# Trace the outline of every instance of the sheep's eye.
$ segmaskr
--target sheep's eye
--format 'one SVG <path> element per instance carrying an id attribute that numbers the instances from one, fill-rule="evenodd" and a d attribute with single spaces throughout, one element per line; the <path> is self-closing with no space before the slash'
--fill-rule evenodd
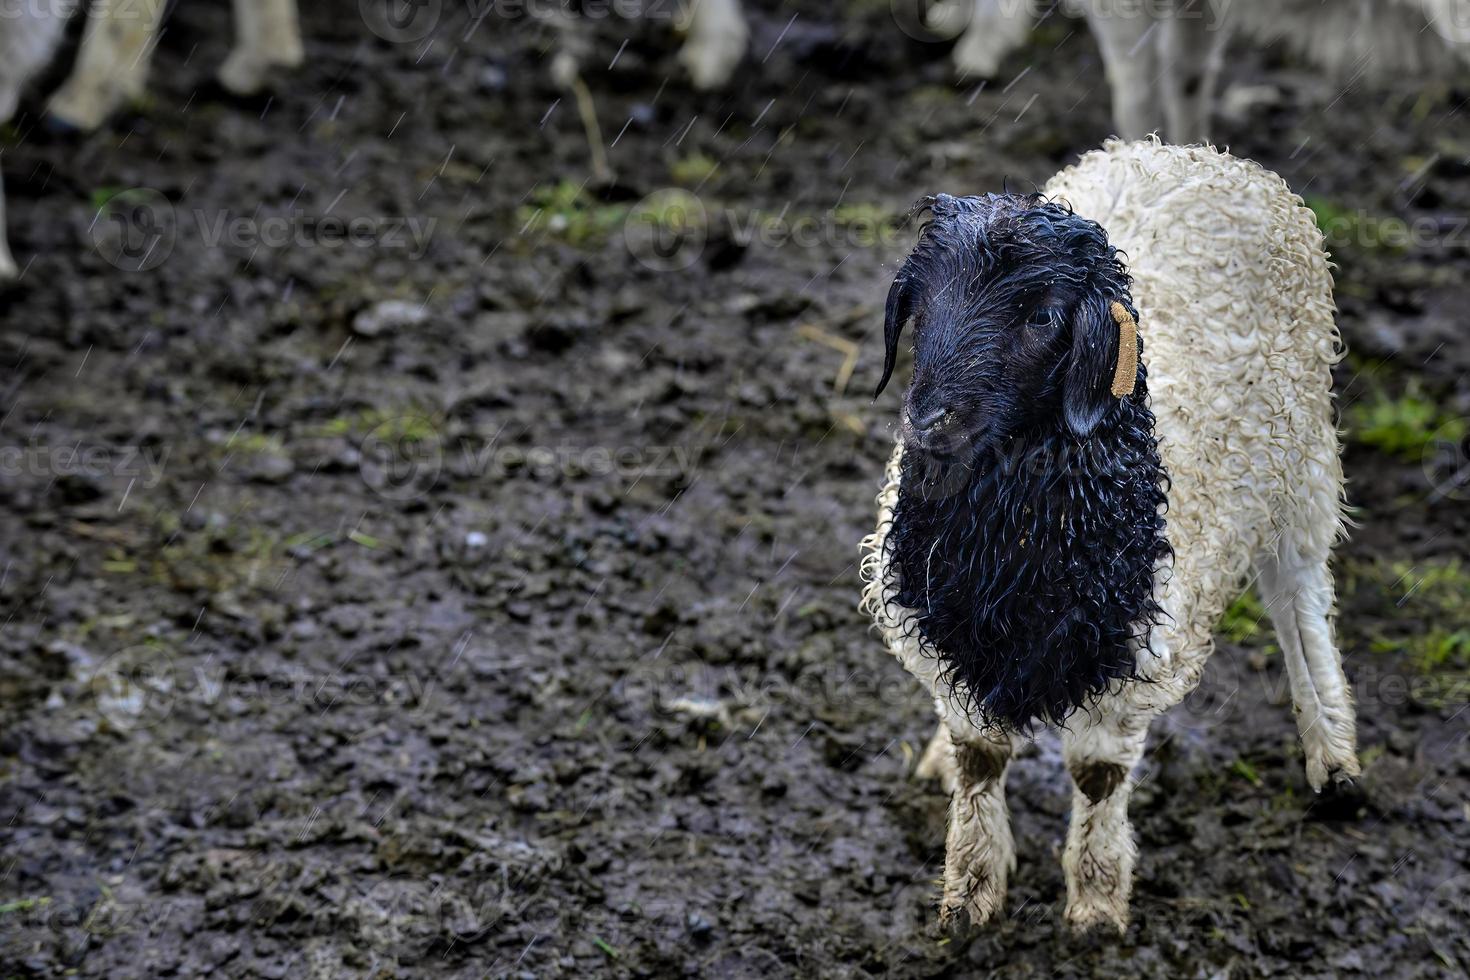
<path id="1" fill-rule="evenodd" d="M 1060 326 L 1062 319 L 1062 311 L 1054 306 L 1043 304 L 1034 308 L 1029 315 L 1026 323 L 1027 327 L 1042 332 L 1048 332 L 1056 330 Z"/>

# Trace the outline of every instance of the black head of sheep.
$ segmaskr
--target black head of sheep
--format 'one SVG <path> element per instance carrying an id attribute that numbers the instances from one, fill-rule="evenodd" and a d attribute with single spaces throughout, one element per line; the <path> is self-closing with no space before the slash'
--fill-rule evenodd
<path id="1" fill-rule="evenodd" d="M 997 442 L 1061 409 L 1075 435 L 1088 436 L 1112 403 L 1107 383 L 1116 365 L 1118 328 L 1109 310 L 1113 301 L 1121 301 L 1136 316 L 1128 297 L 1129 280 L 1100 226 L 1038 196 L 998 195 L 963 198 L 939 195 L 920 202 L 931 214 L 915 249 L 895 279 L 887 301 L 885 366 L 878 392 L 884 389 L 894 369 L 901 331 L 912 320 L 915 333 L 915 368 L 904 411 L 904 434 L 909 443 L 935 452 Z"/>
<path id="2" fill-rule="evenodd" d="M 942 661 L 957 695 L 986 721 L 1024 730 L 1039 720 L 1052 725 L 1138 669 L 1134 644 L 1143 643 L 1160 613 L 1153 596 L 1154 571 L 1170 552 L 1164 536 L 1165 477 L 1157 449 L 1142 362 L 1129 395 L 1111 393 L 1119 356 L 1119 325 L 1111 310 L 1117 302 L 1134 318 L 1129 278 L 1101 227 L 1040 196 L 993 195 L 977 199 L 939 196 L 923 202 L 932 215 L 888 295 L 883 389 L 893 370 L 902 328 L 914 324 L 914 378 L 904 400 L 902 481 L 887 544 L 899 604 L 913 611 L 918 636 Z"/>

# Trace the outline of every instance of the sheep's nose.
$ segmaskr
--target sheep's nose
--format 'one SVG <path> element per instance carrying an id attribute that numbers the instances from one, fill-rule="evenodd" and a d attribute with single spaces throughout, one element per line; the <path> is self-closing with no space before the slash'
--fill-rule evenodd
<path id="1" fill-rule="evenodd" d="M 927 435 L 931 434 L 940 427 L 949 409 L 945 406 L 938 406 L 918 416 L 911 416 L 911 425 L 916 433 Z"/>

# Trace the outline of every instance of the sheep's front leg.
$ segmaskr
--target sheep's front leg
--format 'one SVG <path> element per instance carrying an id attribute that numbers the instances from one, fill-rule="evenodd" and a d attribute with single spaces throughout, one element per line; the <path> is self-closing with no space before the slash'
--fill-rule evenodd
<path id="1" fill-rule="evenodd" d="M 1116 694 L 1104 697 L 1092 711 L 1076 713 L 1062 734 L 1064 758 L 1074 784 L 1072 815 L 1063 860 L 1068 896 L 1066 915 L 1068 923 L 1079 931 L 1107 924 L 1121 932 L 1126 929 L 1136 848 L 1127 812 L 1132 786 L 1132 770 L 1142 755 L 1151 715 L 1127 705 Z"/>
<path id="2" fill-rule="evenodd" d="M 976 925 L 984 923 L 1002 910 L 1009 876 L 1015 868 L 1014 843 L 1004 795 L 1004 778 L 1015 748 L 1011 737 L 1003 734 L 988 735 L 960 719 L 952 719 L 949 730 L 952 763 L 948 768 L 953 774 L 940 919 L 945 925 L 957 923 L 962 909 Z"/>
<path id="3" fill-rule="evenodd" d="M 304 55 L 300 32 L 296 0 L 234 0 L 236 36 L 235 47 L 219 71 L 219 80 L 226 89 L 238 95 L 252 95 L 264 88 L 268 74 L 274 68 L 295 68 L 302 64 Z"/>
<path id="4" fill-rule="evenodd" d="M 165 6 L 165 0 L 137 0 L 132 3 L 105 3 L 97 5 L 89 17 L 74 70 L 66 82 L 49 100 L 48 111 L 54 120 L 66 126 L 85 131 L 95 130 L 122 101 L 141 98 Z"/>
<path id="5" fill-rule="evenodd" d="M 1004 793 L 1004 777 L 1017 743 L 1017 737 L 1007 732 L 979 729 L 970 723 L 961 705 L 954 701 L 936 659 L 925 654 L 917 640 L 894 625 L 887 636 L 891 649 L 906 669 L 934 696 L 941 729 L 931 740 L 916 775 L 940 777 L 951 794 L 940 918 L 945 925 L 956 924 L 963 909 L 975 924 L 985 923 L 1002 909 L 1009 877 L 1015 866 L 1015 850 Z"/>

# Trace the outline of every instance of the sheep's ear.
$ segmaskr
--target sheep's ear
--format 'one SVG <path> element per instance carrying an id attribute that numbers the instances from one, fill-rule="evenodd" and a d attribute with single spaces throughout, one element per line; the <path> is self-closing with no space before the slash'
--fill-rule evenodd
<path id="1" fill-rule="evenodd" d="M 1063 410 L 1066 424 L 1079 439 L 1090 436 L 1107 411 L 1117 399 L 1111 390 L 1118 363 L 1119 347 L 1119 327 L 1111 312 L 1112 301 L 1100 295 L 1090 295 L 1079 302 L 1072 319 L 1073 338 L 1070 362 L 1064 383 Z M 1126 297 L 1120 301 L 1136 319 L 1136 314 Z"/>
<path id="2" fill-rule="evenodd" d="M 875 399 L 881 394 L 890 379 L 896 364 L 900 336 L 904 327 L 915 313 L 919 297 L 919 291 L 910 263 L 905 263 L 890 288 L 885 307 L 885 358 L 883 372 L 874 394 Z"/>
<path id="3" fill-rule="evenodd" d="M 874 394 L 875 399 L 882 393 L 891 377 L 896 364 L 899 340 L 904 327 L 915 314 L 921 297 L 921 282 L 925 274 L 920 249 L 916 249 L 905 261 L 890 287 L 885 306 L 885 360 L 883 372 Z M 913 221 L 918 216 L 926 212 L 936 218 L 953 215 L 960 201 L 946 193 L 920 198 L 906 215 L 905 222 Z M 931 224 L 927 222 L 920 230 L 920 245 L 928 235 Z"/>

